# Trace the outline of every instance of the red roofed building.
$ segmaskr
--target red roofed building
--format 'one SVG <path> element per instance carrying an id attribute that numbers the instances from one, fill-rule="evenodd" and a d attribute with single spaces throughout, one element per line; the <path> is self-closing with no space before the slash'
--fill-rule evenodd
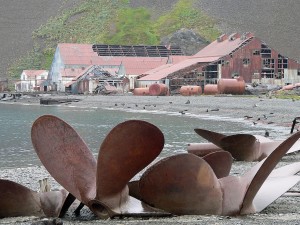
<path id="1" fill-rule="evenodd" d="M 83 70 L 92 65 L 106 66 L 106 68 L 118 66 L 123 69 L 119 70 L 119 76 L 126 76 L 130 80 L 134 80 L 134 77 L 152 69 L 168 63 L 170 57 L 162 50 L 166 49 L 162 46 L 114 46 L 102 45 L 80 44 L 58 44 L 49 74 L 49 79 L 52 83 L 55 90 L 61 91 L 65 91 L 65 84 L 69 82 L 65 80 L 63 70 L 72 68 L 75 70 L 79 69 Z M 172 61 L 177 62 L 186 58 L 179 54 L 177 55 L 172 55 Z M 140 54 L 142 49 L 146 50 L 145 51 Z M 163 56 L 159 55 L 163 51 Z M 147 55 L 150 51 L 151 55 Z M 133 81 L 130 85 L 134 85 Z M 155 54 L 155 57 L 150 56 Z M 105 50 L 105 53 L 101 53 Z"/>
<path id="2" fill-rule="evenodd" d="M 195 55 L 183 61 L 154 69 L 143 73 L 137 80 L 138 87 L 148 87 L 153 83 L 164 83 L 168 85 L 171 91 L 177 90 L 184 85 L 201 85 L 202 87 L 206 84 L 216 84 L 220 78 L 230 78 L 239 77 L 243 78 L 246 83 L 266 83 L 280 85 L 292 84 L 300 82 L 300 64 L 296 61 L 283 56 L 269 46 L 251 33 L 246 33 L 242 35 L 236 33 L 229 36 L 225 35 L 220 36 L 218 39 L 202 49 Z"/>

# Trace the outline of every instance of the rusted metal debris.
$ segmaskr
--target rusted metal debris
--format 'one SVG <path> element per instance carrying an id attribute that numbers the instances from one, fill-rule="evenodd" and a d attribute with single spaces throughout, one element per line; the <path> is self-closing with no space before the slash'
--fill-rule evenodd
<path id="1" fill-rule="evenodd" d="M 202 158 L 188 153 L 175 155 L 165 158 L 150 166 L 142 175 L 139 181 L 130 181 L 135 175 L 151 163 L 162 151 L 164 144 L 164 137 L 161 131 L 155 126 L 145 121 L 131 120 L 119 124 L 110 131 L 101 144 L 97 161 L 83 140 L 73 128 L 63 120 L 51 115 L 45 115 L 37 119 L 32 126 L 31 135 L 33 145 L 42 163 L 57 182 L 64 187 L 67 191 L 37 193 L 23 186 L 7 180 L 0 180 L 0 217 L 33 215 L 40 216 L 63 216 L 74 201 L 78 199 L 81 203 L 74 213 L 78 215 L 81 208 L 85 205 L 96 215 L 100 218 L 105 218 L 119 216 L 166 216 L 191 214 L 240 215 L 258 212 L 262 210 L 300 181 L 300 176 L 294 175 L 300 171 L 300 162 L 291 164 L 274 170 L 278 162 L 297 141 L 300 137 L 300 131 L 294 134 L 279 144 L 266 157 L 242 176 L 233 176 L 229 175 L 232 162 L 232 157 L 230 153 L 221 149 L 211 151 L 219 146 L 208 146 Z M 256 142 L 251 135 L 234 136 L 228 136 L 204 130 L 205 135 L 219 144 L 229 148 L 228 142 L 234 142 L 233 146 L 256 146 Z M 231 141 L 222 141 L 227 138 Z"/>
<path id="2" fill-rule="evenodd" d="M 272 153 L 283 141 L 275 141 L 265 137 L 261 136 L 256 136 L 248 134 L 239 134 L 231 135 L 227 136 L 219 133 L 203 129 L 194 129 L 197 134 L 211 142 L 212 143 L 190 143 L 187 148 L 188 152 L 199 156 L 203 156 L 210 152 L 223 151 L 227 151 L 231 153 L 234 159 L 241 161 L 260 161 Z M 300 150 L 300 141 L 297 141 L 289 150 L 287 153 L 291 153 Z"/>
<path id="3" fill-rule="evenodd" d="M 67 195 L 67 191 L 63 189 L 60 191 L 53 191 L 45 192 L 41 193 L 33 191 L 26 187 L 9 180 L 0 179 L 0 218 L 7 217 L 25 216 L 52 217 L 58 217 L 61 208 L 64 202 Z"/>

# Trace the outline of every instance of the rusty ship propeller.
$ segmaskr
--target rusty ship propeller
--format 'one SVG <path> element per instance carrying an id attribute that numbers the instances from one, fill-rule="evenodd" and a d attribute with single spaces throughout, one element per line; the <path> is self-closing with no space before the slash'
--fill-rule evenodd
<path id="1" fill-rule="evenodd" d="M 260 136 L 256 136 L 248 134 L 237 134 L 228 136 L 215 132 L 203 129 L 195 129 L 195 132 L 202 137 L 211 142 L 212 143 L 192 143 L 188 145 L 187 151 L 190 153 L 195 154 L 199 156 L 203 156 L 209 152 L 222 151 L 228 151 L 232 154 L 233 158 L 239 161 L 260 161 L 272 153 L 272 151 L 282 143 L 282 141 L 276 141 Z M 294 152 L 300 150 L 300 141 L 298 141 L 289 149 L 288 153 Z"/>
<path id="2" fill-rule="evenodd" d="M 289 178 L 280 175 L 280 173 L 284 175 L 287 172 L 274 172 L 272 177 L 273 187 L 275 194 L 271 196 L 259 193 L 260 188 L 272 182 L 266 180 L 279 161 L 300 137 L 299 132 L 291 136 L 280 144 L 267 158 L 258 163 L 249 171 L 242 176 L 228 176 L 218 179 L 209 165 L 204 159 L 188 153 L 172 156 L 164 159 L 158 162 L 145 171 L 138 183 L 138 192 L 140 199 L 153 206 L 178 215 L 191 214 L 237 215 L 253 213 L 260 211 L 284 193 L 299 181 L 299 177 Z M 299 165 L 296 165 L 294 171 L 298 170 Z M 282 171 L 287 171 L 290 169 L 282 169 Z M 287 184 L 281 182 L 286 180 Z M 259 198 L 255 197 L 259 194 Z"/>
<path id="3" fill-rule="evenodd" d="M 33 145 L 40 159 L 45 167 L 54 178 L 58 182 L 76 198 L 91 209 L 98 217 L 103 218 L 128 215 L 131 216 L 166 216 L 171 214 L 149 206 L 134 198 L 130 197 L 127 184 L 131 178 L 155 159 L 159 154 L 163 148 L 164 142 L 164 137 L 161 131 L 155 126 L 145 121 L 131 120 L 121 123 L 114 127 L 106 137 L 101 145 L 97 164 L 93 155 L 82 139 L 72 127 L 61 119 L 51 115 L 45 115 L 37 119 L 33 124 L 31 135 Z M 70 203 L 75 199 L 70 198 Z"/>
<path id="4" fill-rule="evenodd" d="M 38 118 L 32 125 L 31 134 L 32 143 L 35 150 L 42 163 L 55 180 L 61 185 L 70 193 L 68 196 L 64 205 L 60 216 L 63 216 L 76 197 L 81 202 L 85 203 L 94 198 L 96 191 L 96 186 L 95 188 L 97 163 L 92 153 L 79 135 L 71 126 L 55 116 L 45 115 Z"/>
<path id="5" fill-rule="evenodd" d="M 39 192 L 34 191 L 22 185 L 9 180 L 0 179 L 0 218 L 9 217 L 25 216 L 50 217 L 58 217 L 59 214 L 67 195 L 67 191 L 63 189 L 59 191 Z"/>

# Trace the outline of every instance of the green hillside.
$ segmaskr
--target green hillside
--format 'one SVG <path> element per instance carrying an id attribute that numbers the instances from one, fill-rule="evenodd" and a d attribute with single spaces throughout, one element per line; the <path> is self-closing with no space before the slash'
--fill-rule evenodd
<path id="1" fill-rule="evenodd" d="M 194 29 L 193 30 L 209 41 L 214 40 L 219 34 L 214 21 L 199 9 L 194 7 L 194 0 L 164 1 L 166 10 L 159 12 L 147 4 L 143 4 L 143 1 L 139 4 L 135 2 L 134 7 L 131 1 L 125 0 L 90 0 L 78 4 L 73 7 L 63 11 L 59 16 L 50 19 L 33 32 L 32 36 L 34 43 L 34 47 L 28 54 L 12 64 L 9 69 L 9 76 L 12 78 L 18 78 L 22 70 L 27 69 L 50 69 L 53 56 L 57 43 L 96 43 L 134 45 L 142 44 L 145 45 L 156 45 L 160 44 L 160 39 L 182 28 Z"/>

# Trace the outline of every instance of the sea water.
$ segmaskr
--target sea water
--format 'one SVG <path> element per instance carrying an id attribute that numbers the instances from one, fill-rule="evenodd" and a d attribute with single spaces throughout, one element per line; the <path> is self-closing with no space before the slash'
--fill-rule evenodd
<path id="1" fill-rule="evenodd" d="M 165 144 L 162 152 L 160 158 L 186 152 L 188 143 L 203 142 L 207 142 L 198 136 L 194 131 L 195 128 L 201 128 L 223 133 L 228 135 L 238 133 L 264 134 L 266 127 L 262 126 L 255 126 L 241 118 L 235 118 L 219 117 L 208 115 L 195 115 L 187 113 L 183 115 L 177 112 L 152 111 L 140 110 L 129 110 L 124 111 L 109 109 L 103 109 L 94 107 L 90 108 L 82 108 L 67 106 L 22 105 L 12 104 L 0 104 L 0 168 L 14 168 L 41 165 L 32 145 L 30 135 L 32 123 L 40 116 L 47 114 L 54 115 L 62 119 L 71 125 L 76 130 L 86 143 L 97 159 L 97 157 L 100 145 L 107 134 L 117 124 L 127 120 L 135 119 L 148 121 L 161 129 L 165 137 Z M 281 131 L 274 127 L 277 133 L 288 133 L 287 129 Z M 272 130 L 272 127 L 267 128 Z"/>

